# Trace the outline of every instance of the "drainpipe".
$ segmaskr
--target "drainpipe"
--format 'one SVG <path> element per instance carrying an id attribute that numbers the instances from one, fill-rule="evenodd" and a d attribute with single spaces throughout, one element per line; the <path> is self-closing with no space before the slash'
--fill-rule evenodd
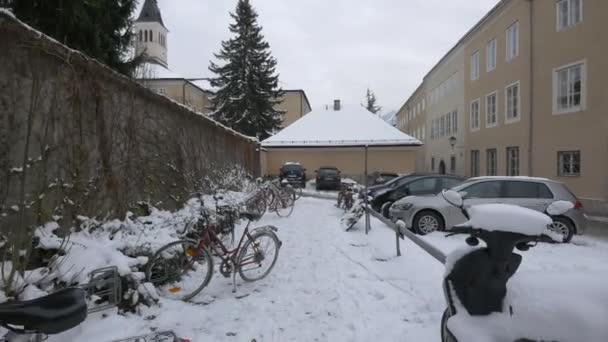
<path id="1" fill-rule="evenodd" d="M 533 21 L 534 11 L 533 4 L 534 6 L 534 0 L 528 0 L 529 6 L 529 13 L 530 47 L 529 45 L 530 53 L 529 70 L 530 74 L 529 97 L 529 116 L 530 120 L 529 129 L 529 136 L 528 159 L 528 175 L 533 177 L 533 168 L 532 164 L 533 160 L 532 156 L 533 148 L 534 119 L 533 111 L 534 109 L 534 68 L 533 64 L 534 60 L 534 48 L 533 39 L 534 25 Z"/>
<path id="2" fill-rule="evenodd" d="M 182 104 L 185 105 L 186 105 L 185 96 L 185 91 L 187 82 L 185 79 L 182 87 Z"/>

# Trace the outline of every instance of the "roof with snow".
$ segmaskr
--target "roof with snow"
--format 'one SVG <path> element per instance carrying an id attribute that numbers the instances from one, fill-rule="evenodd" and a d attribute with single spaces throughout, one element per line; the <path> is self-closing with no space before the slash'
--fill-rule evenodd
<path id="1" fill-rule="evenodd" d="M 143 6 L 139 16 L 135 22 L 156 22 L 160 23 L 164 28 L 165 26 L 162 19 L 161 13 L 156 0 L 146 0 Z"/>
<path id="2" fill-rule="evenodd" d="M 314 110 L 273 136 L 268 138 L 261 143 L 263 147 L 283 147 L 356 146 L 420 146 L 422 142 L 400 131 L 359 105 L 344 106 L 339 111 L 329 110 Z"/>
<path id="3" fill-rule="evenodd" d="M 136 78 L 143 80 L 182 80 L 191 84 L 199 88 L 204 91 L 209 92 L 213 92 L 213 88 L 207 78 L 189 79 L 182 76 L 161 65 L 157 63 L 151 62 L 145 62 L 140 65 L 136 73 Z"/>

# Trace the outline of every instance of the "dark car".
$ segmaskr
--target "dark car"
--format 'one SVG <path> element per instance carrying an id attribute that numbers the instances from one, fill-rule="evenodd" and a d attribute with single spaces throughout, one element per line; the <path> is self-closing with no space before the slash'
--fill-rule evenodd
<path id="1" fill-rule="evenodd" d="M 432 175 L 435 173 L 421 172 L 412 173 L 400 176 L 382 184 L 369 186 L 368 189 L 368 195 L 373 197 L 377 193 L 382 192 L 387 190 L 385 189 L 393 189 L 403 184 L 413 178 L 418 177 L 425 175 Z"/>
<path id="2" fill-rule="evenodd" d="M 304 188 L 306 184 L 306 172 L 305 174 L 306 169 L 299 163 L 293 162 L 286 163 L 280 168 L 279 177 L 281 181 L 285 180 L 293 186 L 298 186 Z"/>
<path id="3" fill-rule="evenodd" d="M 335 167 L 320 167 L 316 172 L 316 190 L 325 189 L 340 189 L 341 183 L 340 171 Z"/>
<path id="4" fill-rule="evenodd" d="M 386 217 L 388 217 L 390 205 L 400 199 L 409 196 L 415 196 L 434 195 L 439 193 L 444 189 L 449 189 L 464 181 L 464 178 L 456 175 L 432 174 L 420 174 L 406 178 L 392 187 L 377 191 L 372 196 L 371 204 L 373 209 L 381 213 Z"/>

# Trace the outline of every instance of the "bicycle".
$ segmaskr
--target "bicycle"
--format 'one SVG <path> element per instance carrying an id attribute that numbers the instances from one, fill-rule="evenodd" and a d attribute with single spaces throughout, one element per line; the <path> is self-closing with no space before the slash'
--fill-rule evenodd
<path id="1" fill-rule="evenodd" d="M 209 283 L 213 274 L 213 263 L 212 252 L 221 259 L 219 271 L 225 278 L 233 277 L 233 292 L 236 292 L 236 272 L 246 282 L 257 281 L 267 276 L 275 265 L 282 242 L 278 238 L 275 233 L 278 229 L 272 226 L 259 227 L 249 231 L 250 223 L 262 217 L 258 213 L 240 212 L 239 217 L 247 219 L 247 224 L 236 247 L 231 250 L 226 247 L 217 234 L 216 226 L 209 223 L 209 213 L 203 208 L 203 214 L 194 227 L 196 231 L 190 232 L 185 228 L 186 238 L 172 242 L 162 247 L 155 253 L 146 266 L 146 279 L 157 287 L 161 296 L 168 298 L 188 301 L 200 293 Z M 261 274 L 250 275 L 249 271 L 262 270 Z M 269 261 L 267 268 L 263 269 L 261 264 L 265 261 Z M 250 268 L 245 267 L 255 265 Z"/>
<path id="2" fill-rule="evenodd" d="M 7 334 L 0 339 L 0 341 L 13 342 L 39 342 L 45 340 L 47 335 L 58 334 L 71 329 L 77 326 L 85 320 L 87 316 L 87 304 L 85 298 L 86 293 L 84 289 L 80 288 L 67 288 L 45 296 L 33 300 L 0 304 L 0 326 L 9 330 Z"/>
<path id="3" fill-rule="evenodd" d="M 258 185 L 258 190 L 246 201 L 248 209 L 251 208 L 258 212 L 265 212 L 266 210 L 270 210 L 276 212 L 278 216 L 285 217 L 290 216 L 294 209 L 295 202 L 298 197 L 297 192 L 289 185 L 282 187 L 276 184 L 276 182 L 270 181 Z"/>
<path id="4" fill-rule="evenodd" d="M 350 210 L 354 203 L 354 190 L 352 185 L 347 183 L 342 183 L 340 191 L 338 193 L 337 204 L 335 205 L 339 208 L 342 208 L 346 211 Z"/>

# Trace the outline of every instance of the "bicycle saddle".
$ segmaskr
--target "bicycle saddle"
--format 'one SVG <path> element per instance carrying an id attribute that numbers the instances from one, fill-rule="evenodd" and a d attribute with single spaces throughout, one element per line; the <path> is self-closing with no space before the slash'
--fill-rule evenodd
<path id="1" fill-rule="evenodd" d="M 0 304 L 0 322 L 3 325 L 17 326 L 17 329 L 23 328 L 26 332 L 34 332 L 46 334 L 56 334 L 70 329 L 78 325 L 85 320 L 87 313 L 87 305 L 85 299 L 85 291 L 80 288 L 68 288 L 56 292 L 47 296 L 41 297 L 33 300 Z"/>
<path id="2" fill-rule="evenodd" d="M 242 218 L 244 218 L 250 221 L 255 221 L 259 220 L 262 216 L 262 214 L 257 212 L 240 212 L 239 215 Z"/>

